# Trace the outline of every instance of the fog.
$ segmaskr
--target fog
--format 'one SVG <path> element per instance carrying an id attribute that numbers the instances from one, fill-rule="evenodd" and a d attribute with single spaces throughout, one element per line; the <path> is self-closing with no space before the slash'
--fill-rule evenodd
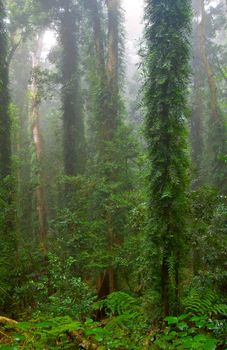
<path id="1" fill-rule="evenodd" d="M 142 37 L 143 29 L 143 23 L 142 25 L 143 16 L 144 0 L 123 0 L 122 5 L 125 15 L 125 29 L 127 42 L 126 45 L 126 56 L 127 62 L 129 66 L 130 71 L 130 64 L 135 65 L 138 61 L 138 55 L 139 43 Z"/>

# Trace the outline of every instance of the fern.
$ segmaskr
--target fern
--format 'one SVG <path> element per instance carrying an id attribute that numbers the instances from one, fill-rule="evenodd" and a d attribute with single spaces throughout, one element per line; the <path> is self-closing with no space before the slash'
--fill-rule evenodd
<path id="1" fill-rule="evenodd" d="M 191 312 L 200 315 L 213 315 L 211 314 L 218 315 L 227 315 L 227 304 L 217 303 L 217 295 L 212 291 L 206 291 L 206 295 L 201 295 L 196 289 L 192 289 L 189 296 L 186 298 L 184 302 L 185 308 L 187 312 Z"/>
<path id="2" fill-rule="evenodd" d="M 110 317 L 113 316 L 118 316 L 127 313 L 133 313 L 137 312 L 140 313 L 141 309 L 140 305 L 139 304 L 138 299 L 124 292 L 113 292 L 104 300 L 95 304 L 96 308 L 103 309 L 105 309 L 107 313 Z"/>

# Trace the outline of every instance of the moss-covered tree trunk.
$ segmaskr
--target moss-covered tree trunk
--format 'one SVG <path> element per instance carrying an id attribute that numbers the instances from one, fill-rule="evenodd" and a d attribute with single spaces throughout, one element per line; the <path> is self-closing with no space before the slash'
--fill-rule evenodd
<path id="1" fill-rule="evenodd" d="M 179 273 L 181 264 L 186 232 L 185 218 L 186 214 L 186 195 L 188 166 L 186 118 L 187 110 L 187 87 L 189 71 L 189 38 L 191 22 L 190 17 L 190 0 L 147 0 L 145 12 L 147 49 L 147 64 L 145 90 L 145 101 L 147 110 L 146 117 L 146 132 L 151 166 L 150 179 L 150 212 L 151 222 L 149 239 L 150 243 L 150 271 L 152 282 L 152 286 L 156 291 L 158 295 L 161 289 L 163 311 L 165 315 L 177 311 L 179 304 Z"/>
<path id="2" fill-rule="evenodd" d="M 76 176 L 84 173 L 85 165 L 85 150 L 84 129 L 81 98 L 80 91 L 79 62 L 79 52 L 78 45 L 79 37 L 78 8 L 70 1 L 64 3 L 64 10 L 60 15 L 60 41 L 62 49 L 61 74 L 62 72 L 62 94 L 63 116 L 63 137 L 64 159 L 64 163 L 65 175 L 70 176 Z"/>
<path id="3" fill-rule="evenodd" d="M 9 103 L 8 78 L 8 73 L 7 50 L 7 37 L 4 20 L 5 16 L 4 2 L 1 0 L 0 3 L 0 180 L 2 181 L 6 176 L 10 175 L 11 171 L 11 153 L 10 132 L 10 128 Z"/>
<path id="4" fill-rule="evenodd" d="M 7 54 L 8 50 L 7 43 L 7 34 L 5 26 L 5 14 L 4 1 L 0 0 L 0 254 L 2 263 L 1 263 L 0 286 L 1 284 L 0 293 L 0 313 L 4 313 L 11 303 L 11 299 L 12 272 L 14 267 L 15 261 L 14 262 L 16 247 L 16 242 L 14 234 L 14 214 L 12 188 L 13 190 L 12 181 L 11 150 L 11 126 L 9 108 L 10 98 L 9 100 L 8 81 L 8 69 Z"/>
<path id="5" fill-rule="evenodd" d="M 116 243 L 116 238 L 118 233 L 114 221 L 114 213 L 107 209 L 111 204 L 111 197 L 113 194 L 113 187 L 117 188 L 117 184 L 119 175 L 119 161 L 120 157 L 116 159 L 116 153 L 114 144 L 119 127 L 121 123 L 120 113 L 119 80 L 119 74 L 120 66 L 119 62 L 120 42 L 119 36 L 120 26 L 120 0 L 109 0 L 106 2 L 107 8 L 107 18 L 108 22 L 107 29 L 107 42 L 105 47 L 104 41 L 105 35 L 102 28 L 100 10 L 100 3 L 96 0 L 89 0 L 89 5 L 93 28 L 96 57 L 96 77 L 97 93 L 95 99 L 95 111 L 96 145 L 99 165 L 98 166 L 99 175 L 103 178 L 108 189 L 105 194 L 102 203 L 98 203 L 99 209 L 101 211 L 106 223 L 105 228 L 105 234 L 108 251 L 111 257 L 109 265 L 106 270 L 100 276 L 97 283 L 97 288 L 99 297 L 105 297 L 110 293 L 117 289 L 116 280 L 116 273 L 113 265 L 112 256 L 113 247 Z"/>

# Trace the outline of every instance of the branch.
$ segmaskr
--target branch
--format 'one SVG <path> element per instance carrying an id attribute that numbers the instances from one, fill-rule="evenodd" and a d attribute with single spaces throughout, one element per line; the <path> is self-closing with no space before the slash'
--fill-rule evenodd
<path id="1" fill-rule="evenodd" d="M 215 59 L 217 64 L 217 68 L 218 68 L 222 76 L 227 83 L 227 78 L 224 71 L 223 70 L 219 60 L 218 56 L 215 51 L 212 50 L 212 55 L 213 55 Z M 206 39 L 206 43 L 210 43 L 209 42 L 206 38 L 205 41 Z"/>
<path id="2" fill-rule="evenodd" d="M 15 53 L 17 49 L 20 45 L 23 40 L 23 37 L 21 37 L 18 41 L 18 42 L 13 45 L 9 53 L 7 61 L 8 66 L 9 66 Z"/>
<path id="3" fill-rule="evenodd" d="M 19 323 L 16 321 L 11 319 L 1 316 L 0 317 L 0 324 L 7 324 L 11 326 L 15 326 Z"/>
<path id="4" fill-rule="evenodd" d="M 7 62 L 8 66 L 9 66 L 17 49 L 23 41 L 25 41 L 29 34 L 29 31 L 25 31 L 27 32 L 23 32 L 20 34 L 20 38 L 16 43 L 12 44 L 12 47 L 9 53 Z"/>

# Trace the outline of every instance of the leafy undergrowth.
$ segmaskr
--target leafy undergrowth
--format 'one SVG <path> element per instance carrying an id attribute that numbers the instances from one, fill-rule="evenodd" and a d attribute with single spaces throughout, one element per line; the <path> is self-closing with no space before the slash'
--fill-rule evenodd
<path id="1" fill-rule="evenodd" d="M 83 323 L 73 320 L 67 316 L 41 320 L 33 320 L 29 322 L 22 322 L 15 325 L 8 324 L 1 327 L 0 336 L 0 349 L 11 350 L 27 349 L 32 350 L 71 349 L 103 350 L 116 349 L 122 350 L 127 349 L 133 350 L 166 349 L 174 350 L 181 349 L 216 350 L 217 349 L 227 349 L 227 343 L 224 339 L 226 328 L 226 323 L 222 320 L 211 320 L 204 316 L 181 315 L 180 317 L 167 317 L 161 327 L 154 329 L 150 329 L 146 328 L 140 317 L 136 320 L 133 315 L 127 313 L 120 315 L 111 317 L 101 322 L 96 322 L 90 319 Z"/>
<path id="2" fill-rule="evenodd" d="M 76 321 L 71 316 L 51 317 L 41 315 L 28 322 L 21 322 L 17 323 L 13 321 L 2 322 L 0 317 L 0 349 L 9 350 L 44 350 L 61 349 L 110 350 L 114 349 L 119 350 L 179 350 L 183 349 L 212 350 L 222 350 L 227 349 L 227 339 L 225 339 L 227 332 L 226 314 L 221 312 L 218 314 L 210 314 L 208 315 L 189 312 L 178 317 L 171 316 L 166 318 L 156 326 L 151 324 L 145 317 L 139 299 L 122 292 L 118 292 L 110 294 L 107 299 L 94 304 L 94 310 L 105 309 L 106 318 L 101 322 L 97 322 L 91 318 L 84 321 Z"/>

